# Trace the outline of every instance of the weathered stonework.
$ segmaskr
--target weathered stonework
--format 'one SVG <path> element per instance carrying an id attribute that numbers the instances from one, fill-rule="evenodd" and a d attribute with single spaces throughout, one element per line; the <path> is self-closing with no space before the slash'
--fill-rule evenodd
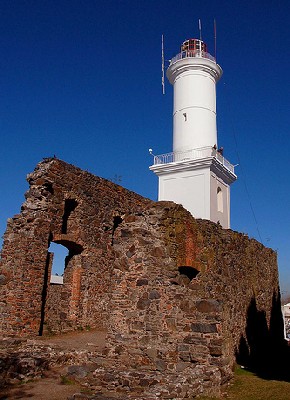
<path id="1" fill-rule="evenodd" d="M 110 361 L 110 367 L 114 372 L 112 379 L 107 381 L 107 386 L 142 390 L 142 398 L 159 393 L 159 398 L 180 399 L 204 393 L 219 394 L 220 385 L 230 379 L 236 355 L 240 353 L 242 342 L 250 348 L 248 311 L 253 303 L 256 312 L 263 316 L 266 328 L 271 333 L 273 318 L 279 321 L 279 289 L 276 254 L 256 241 L 208 221 L 194 219 L 182 206 L 169 202 L 155 203 L 104 179 L 95 176 L 57 159 L 45 159 L 28 178 L 30 186 L 21 213 L 8 221 L 0 263 L 0 319 L 2 335 L 35 336 L 40 334 L 59 333 L 86 328 L 94 328 L 107 331 L 106 359 Z M 53 255 L 47 251 L 51 242 L 61 243 L 69 249 L 63 285 L 49 285 Z M 109 368 L 98 368 L 95 380 L 104 386 Z M 276 329 L 275 340 L 282 341 L 283 331 Z"/>

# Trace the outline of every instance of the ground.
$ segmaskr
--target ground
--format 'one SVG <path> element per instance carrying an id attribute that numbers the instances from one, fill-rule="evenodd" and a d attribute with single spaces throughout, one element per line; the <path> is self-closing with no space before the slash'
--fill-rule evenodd
<path id="1" fill-rule="evenodd" d="M 26 383 L 14 385 L 12 388 L 2 389 L 2 393 L 0 393 L 0 400 L 11 399 L 27 399 L 50 400 L 83 399 L 88 399 L 92 398 L 86 389 L 87 388 L 76 381 L 73 372 L 71 379 L 68 377 L 68 373 L 73 371 L 73 367 L 63 366 L 55 366 L 44 373 L 43 378 L 30 380 Z M 105 345 L 106 332 L 90 331 L 88 332 L 75 332 L 60 336 L 50 337 L 40 337 L 35 340 L 39 345 L 51 346 L 55 349 L 59 349 L 60 352 L 65 351 L 75 350 L 79 352 L 86 351 L 89 349 L 102 353 L 101 352 Z M 93 397 L 95 399 L 106 399 L 113 398 L 95 394 Z M 80 374 L 81 371 L 76 371 Z"/>

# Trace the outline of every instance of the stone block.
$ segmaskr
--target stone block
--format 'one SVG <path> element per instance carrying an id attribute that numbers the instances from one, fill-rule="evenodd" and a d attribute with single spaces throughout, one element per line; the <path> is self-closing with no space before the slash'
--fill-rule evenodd
<path id="1" fill-rule="evenodd" d="M 144 310 L 148 308 L 151 302 L 152 301 L 147 298 L 140 298 L 137 303 L 137 309 L 142 310 Z"/>
<path id="2" fill-rule="evenodd" d="M 215 300 L 211 299 L 207 300 L 200 300 L 196 302 L 196 308 L 199 312 L 206 313 L 217 313 L 221 311 L 221 306 L 219 302 Z"/>
<path id="3" fill-rule="evenodd" d="M 204 333 L 217 333 L 217 328 L 216 324 L 195 323 L 194 323 L 191 324 L 191 329 L 193 332 Z"/>
<path id="4" fill-rule="evenodd" d="M 150 293 L 149 291 L 149 299 L 154 300 L 160 299 L 161 295 L 160 294 L 157 290 L 153 289 Z"/>
<path id="5" fill-rule="evenodd" d="M 137 280 L 136 285 L 137 286 L 149 285 L 148 284 L 148 279 L 146 278 L 141 278 Z"/>

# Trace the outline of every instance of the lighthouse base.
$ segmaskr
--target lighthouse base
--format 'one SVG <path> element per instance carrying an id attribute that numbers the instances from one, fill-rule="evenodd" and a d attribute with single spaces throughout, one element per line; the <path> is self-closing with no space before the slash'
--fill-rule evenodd
<path id="1" fill-rule="evenodd" d="M 175 203 L 183 205 L 195 218 L 207 219 L 221 224 L 223 228 L 230 228 L 230 184 L 236 180 L 236 175 L 225 166 L 214 156 L 197 159 L 188 159 L 180 161 L 163 164 L 152 165 L 150 169 L 157 175 L 159 179 L 158 200 L 174 201 Z"/>

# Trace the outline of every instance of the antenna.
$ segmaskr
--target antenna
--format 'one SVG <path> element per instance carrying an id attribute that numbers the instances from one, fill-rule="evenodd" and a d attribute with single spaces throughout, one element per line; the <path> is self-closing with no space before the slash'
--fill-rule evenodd
<path id="1" fill-rule="evenodd" d="M 216 21 L 214 18 L 214 56 L 216 61 L 217 46 L 216 33 L 217 33 L 216 30 Z"/>
<path id="2" fill-rule="evenodd" d="M 164 67 L 164 36 L 162 33 L 161 53 L 162 59 L 162 93 L 164 96 L 165 92 L 165 84 Z"/>
<path id="3" fill-rule="evenodd" d="M 202 40 L 202 30 L 201 21 L 199 18 L 199 26 L 200 40 Z"/>

